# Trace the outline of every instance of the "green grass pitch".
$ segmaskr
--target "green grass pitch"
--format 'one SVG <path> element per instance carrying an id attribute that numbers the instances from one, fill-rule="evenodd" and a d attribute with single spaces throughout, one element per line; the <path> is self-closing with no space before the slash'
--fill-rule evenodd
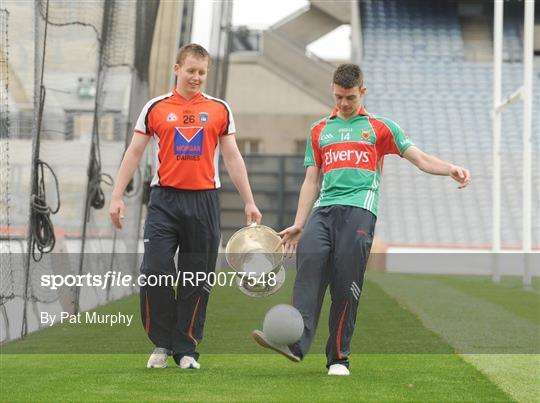
<path id="1" fill-rule="evenodd" d="M 176 369 L 171 358 L 167 369 L 145 369 L 146 360 L 152 348 L 139 322 L 138 297 L 133 296 L 99 308 L 100 312 L 135 313 L 133 326 L 59 325 L 33 333 L 24 340 L 3 345 L 1 357 L 0 400 L 5 401 L 150 401 L 163 400 L 186 401 L 367 401 L 409 401 L 534 402 L 540 400 L 540 362 L 538 354 L 497 354 L 468 351 L 467 346 L 479 342 L 472 336 L 452 331 L 453 310 L 444 311 L 436 302 L 457 296 L 467 304 L 480 307 L 485 317 L 514 318 L 511 326 L 493 331 L 508 332 L 520 325 L 519 334 L 511 336 L 524 345 L 532 343 L 530 334 L 540 334 L 539 283 L 535 281 L 533 290 L 523 291 L 517 278 L 505 278 L 502 284 L 494 285 L 485 277 L 423 276 L 369 273 L 364 288 L 352 348 L 351 377 L 327 377 L 323 352 L 327 336 L 328 294 L 322 314 L 317 336 L 310 355 L 300 364 L 292 363 L 280 356 L 262 349 L 251 340 L 250 331 L 261 327 L 263 316 L 269 307 L 290 300 L 292 279 L 291 274 L 284 288 L 271 298 L 255 299 L 243 295 L 235 288 L 215 287 L 209 305 L 204 340 L 200 347 L 202 370 L 194 371 Z M 433 295 L 434 303 L 422 304 L 423 293 Z M 467 310 L 459 306 L 459 320 L 467 320 Z M 440 320 L 442 309 L 449 320 Z"/>

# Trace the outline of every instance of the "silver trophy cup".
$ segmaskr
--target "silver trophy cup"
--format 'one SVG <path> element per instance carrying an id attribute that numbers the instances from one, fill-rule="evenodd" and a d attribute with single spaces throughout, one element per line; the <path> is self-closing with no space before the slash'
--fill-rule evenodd
<path id="1" fill-rule="evenodd" d="M 225 252 L 227 263 L 237 272 L 236 281 L 241 292 L 252 297 L 262 297 L 271 295 L 280 289 L 285 280 L 285 270 L 282 265 L 284 254 L 284 249 L 282 245 L 277 249 L 280 238 L 272 228 L 262 225 L 253 224 L 235 232 L 228 241 Z"/>

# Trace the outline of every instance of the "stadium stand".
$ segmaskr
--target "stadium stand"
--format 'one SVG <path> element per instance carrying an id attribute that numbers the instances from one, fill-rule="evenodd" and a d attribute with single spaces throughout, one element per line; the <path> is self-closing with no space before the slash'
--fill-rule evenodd
<path id="1" fill-rule="evenodd" d="M 380 204 L 379 235 L 390 244 L 487 245 L 491 242 L 491 184 L 492 90 L 493 68 L 491 62 L 474 62 L 466 59 L 456 3 L 437 0 L 426 2 L 418 0 L 367 0 L 360 2 L 363 43 L 363 67 L 367 89 L 366 106 L 368 111 L 391 118 L 400 124 L 416 144 L 425 150 L 470 168 L 473 176 L 472 186 L 464 192 L 457 192 L 453 183 L 417 173 L 414 168 L 391 157 L 385 161 Z M 520 246 L 522 234 L 521 194 L 522 160 L 522 105 L 518 103 L 509 107 L 503 114 L 502 173 L 502 243 L 508 246 Z M 509 10 L 504 32 L 504 57 L 507 62 L 503 66 L 503 98 L 522 85 L 521 41 L 519 27 L 523 17 L 514 3 L 507 6 Z M 539 188 L 539 96 L 535 95 L 533 116 L 533 245 L 540 243 Z M 540 69 L 535 59 L 533 92 L 538 95 L 540 88 Z"/>

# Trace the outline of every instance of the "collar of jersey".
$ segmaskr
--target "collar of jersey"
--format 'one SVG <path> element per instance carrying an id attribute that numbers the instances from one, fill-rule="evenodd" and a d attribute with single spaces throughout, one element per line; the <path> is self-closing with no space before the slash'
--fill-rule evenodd
<path id="1" fill-rule="evenodd" d="M 202 92 L 200 91 L 192 97 L 189 99 L 184 98 L 177 90 L 176 88 L 177 87 L 173 88 L 173 93 L 175 98 L 184 103 L 189 103 L 202 97 Z"/>
<path id="2" fill-rule="evenodd" d="M 357 113 L 357 115 L 364 116 L 369 116 L 368 112 L 365 109 L 363 105 L 361 105 Z M 330 116 L 330 119 L 333 119 L 337 117 L 338 115 L 339 109 L 336 107 L 334 107 Z"/>

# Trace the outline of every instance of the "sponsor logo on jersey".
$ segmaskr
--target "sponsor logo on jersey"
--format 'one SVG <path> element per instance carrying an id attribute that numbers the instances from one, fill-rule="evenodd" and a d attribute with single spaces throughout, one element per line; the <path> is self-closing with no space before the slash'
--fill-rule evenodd
<path id="1" fill-rule="evenodd" d="M 175 156 L 183 156 L 187 155 L 198 156 L 202 155 L 202 151 L 204 132 L 204 128 L 200 126 L 194 127 L 175 127 L 174 152 Z"/>
<path id="2" fill-rule="evenodd" d="M 178 120 L 178 118 L 175 114 L 171 112 L 171 113 L 168 114 L 166 119 L 169 123 L 170 122 Z"/>
<path id="3" fill-rule="evenodd" d="M 200 112 L 199 114 L 199 118 L 200 122 L 204 124 L 205 123 L 208 121 L 209 117 L 208 113 L 204 112 Z"/>
<path id="4" fill-rule="evenodd" d="M 326 147 L 323 151 L 322 155 L 323 163 L 323 173 L 336 169 L 352 168 L 373 171 L 377 169 L 376 153 L 373 145 L 356 141 L 358 142 L 343 142 L 335 143 Z"/>
<path id="5" fill-rule="evenodd" d="M 369 151 L 352 150 L 348 150 L 329 150 L 324 153 L 325 163 L 327 165 L 331 165 L 338 162 L 351 162 L 356 165 L 360 165 L 362 163 L 369 163 Z"/>

